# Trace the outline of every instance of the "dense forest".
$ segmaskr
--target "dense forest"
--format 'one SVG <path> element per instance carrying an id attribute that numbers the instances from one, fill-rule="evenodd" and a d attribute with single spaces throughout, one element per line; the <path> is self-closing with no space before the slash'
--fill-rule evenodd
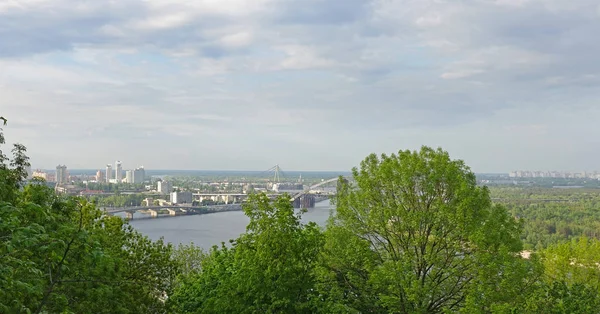
<path id="1" fill-rule="evenodd" d="M 600 189 L 569 189 L 514 187 L 495 187 L 490 189 L 492 198 L 505 206 L 511 215 L 522 219 L 524 228 L 521 236 L 526 249 L 534 249 L 539 250 L 558 243 L 583 236 L 596 239 L 600 237 Z"/>
<path id="2" fill-rule="evenodd" d="M 567 191 L 496 189 L 478 186 L 474 175 L 462 161 L 451 159 L 446 151 L 424 147 L 418 151 L 403 151 L 390 155 L 370 155 L 353 170 L 353 182 L 339 180 L 336 208 L 324 230 L 313 223 L 303 224 L 287 197 L 272 201 L 264 194 L 252 195 L 243 210 L 250 220 L 246 233 L 228 243 L 205 252 L 192 245 L 175 248 L 162 241 L 153 242 L 136 231 L 120 218 L 105 215 L 92 203 L 84 199 L 57 195 L 41 181 L 24 182 L 28 160 L 25 147 L 17 144 L 12 148 L 12 158 L 0 149 L 0 313 L 453 313 L 598 313 L 600 308 L 600 241 L 596 240 L 597 221 L 595 211 L 598 198 L 595 191 Z M 534 249 L 530 255 L 523 254 L 524 249 Z M 0 128 L 0 145 L 5 143 Z"/>

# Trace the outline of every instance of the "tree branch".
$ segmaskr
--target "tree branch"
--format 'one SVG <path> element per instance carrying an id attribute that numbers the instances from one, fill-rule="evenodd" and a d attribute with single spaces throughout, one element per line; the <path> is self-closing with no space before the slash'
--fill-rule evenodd
<path id="1" fill-rule="evenodd" d="M 63 266 L 69 252 L 72 244 L 76 241 L 77 235 L 81 232 L 83 224 L 83 211 L 80 204 L 78 204 L 80 208 L 79 209 L 80 214 L 79 221 L 78 229 L 74 234 L 67 246 L 60 261 L 57 266 L 56 278 L 60 278 L 62 270 L 62 266 Z M 46 291 L 42 300 L 36 312 L 36 313 L 40 313 L 47 302 L 55 286 L 59 281 L 53 281 L 50 275 L 50 285 Z"/>

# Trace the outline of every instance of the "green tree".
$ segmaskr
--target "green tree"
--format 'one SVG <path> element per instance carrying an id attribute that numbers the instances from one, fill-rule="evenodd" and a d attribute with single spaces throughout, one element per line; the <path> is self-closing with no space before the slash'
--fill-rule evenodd
<path id="1" fill-rule="evenodd" d="M 230 248 L 223 245 L 219 248 L 215 246 L 202 261 L 200 272 L 184 279 L 171 299 L 173 311 L 184 313 L 311 313 L 317 310 L 314 292 L 315 278 L 312 271 L 316 262 L 322 242 L 322 234 L 316 224 L 312 223 L 305 225 L 301 224 L 299 215 L 295 214 L 289 198 L 284 195 L 273 202 L 264 194 L 251 196 L 243 211 L 250 219 L 247 231 L 232 243 Z"/>
<path id="2" fill-rule="evenodd" d="M 584 237 L 580 237 L 564 243 L 553 245 L 542 251 L 543 262 L 545 269 L 545 275 L 548 282 L 563 281 L 569 285 L 578 284 L 585 284 L 594 288 L 600 292 L 600 270 L 599 266 L 600 258 L 600 240 Z"/>
<path id="3" fill-rule="evenodd" d="M 201 269 L 201 264 L 207 254 L 200 248 L 192 243 L 188 245 L 179 244 L 176 250 L 174 250 L 172 255 L 174 260 L 178 263 L 179 267 L 179 271 L 178 275 L 184 278 L 193 274 L 199 273 Z"/>
<path id="4" fill-rule="evenodd" d="M 552 283 L 545 283 L 528 298 L 525 306 L 515 310 L 523 310 L 528 313 L 553 314 L 589 314 L 600 313 L 600 294 L 596 288 L 583 283 L 578 283 L 570 285 L 563 281 L 556 281 Z"/>
<path id="5" fill-rule="evenodd" d="M 26 154 L 26 148 L 21 144 L 14 144 L 12 151 L 12 159 L 11 159 L 3 153 L 2 147 L 5 143 L 5 139 L 3 134 L 3 130 L 0 126 L 0 201 L 10 202 L 14 202 L 17 196 L 18 192 L 27 176 L 27 167 L 30 167 L 29 159 Z M 0 117 L 4 126 L 7 124 L 7 120 L 3 117 Z"/>
<path id="6" fill-rule="evenodd" d="M 341 179 L 335 201 L 338 209 L 327 225 L 324 259 L 325 267 L 321 272 L 323 281 L 319 287 L 330 302 L 330 311 L 349 312 L 439 313 L 446 311 L 456 311 L 467 306 L 469 312 L 490 311 L 495 303 L 514 302 L 521 292 L 516 290 L 524 285 L 522 277 L 503 275 L 517 268 L 525 272 L 531 268 L 521 261 L 517 253 L 521 250 L 520 223 L 508 215 L 504 207 L 492 205 L 487 188 L 477 187 L 474 174 L 459 160 L 451 160 L 447 152 L 424 147 L 419 151 L 401 151 L 397 154 L 377 156 L 373 154 L 361 162 L 360 168 L 353 168 L 354 185 Z M 512 287 L 507 291 L 499 291 L 501 286 Z"/>
<path id="7" fill-rule="evenodd" d="M 172 248 L 161 241 L 153 242 L 135 231 L 120 218 L 106 216 L 91 203 L 79 198 L 59 197 L 40 180 L 35 180 L 22 188 L 28 158 L 22 145 L 16 145 L 13 151 L 14 158 L 10 161 L 5 158 L 0 164 L 0 188 L 2 195 L 0 202 L 0 313 L 165 313 L 164 296 L 169 294 L 178 268 L 171 256 Z"/>

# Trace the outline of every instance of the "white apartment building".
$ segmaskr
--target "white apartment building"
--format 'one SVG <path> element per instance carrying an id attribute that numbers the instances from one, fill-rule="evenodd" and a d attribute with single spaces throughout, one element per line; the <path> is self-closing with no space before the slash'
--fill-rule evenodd
<path id="1" fill-rule="evenodd" d="M 108 164 L 106 166 L 106 170 L 105 177 L 106 183 L 110 183 L 113 178 L 113 176 L 112 165 Z"/>
<path id="2" fill-rule="evenodd" d="M 134 171 L 132 170 L 128 170 L 126 171 L 126 175 L 125 182 L 128 183 L 134 183 Z"/>
<path id="3" fill-rule="evenodd" d="M 161 194 L 166 195 L 172 192 L 173 188 L 171 183 L 168 181 L 158 181 L 157 191 Z"/>

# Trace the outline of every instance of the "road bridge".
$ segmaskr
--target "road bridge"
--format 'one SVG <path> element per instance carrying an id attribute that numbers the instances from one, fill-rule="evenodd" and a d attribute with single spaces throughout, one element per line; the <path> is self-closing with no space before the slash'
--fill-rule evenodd
<path id="1" fill-rule="evenodd" d="M 317 191 L 317 188 L 324 186 L 331 183 L 339 181 L 339 177 L 335 177 L 337 178 L 332 178 L 311 186 L 307 188 L 300 192 L 299 192 L 292 196 L 292 201 L 296 200 L 304 195 L 310 194 L 331 195 L 331 196 L 335 194 L 335 192 L 321 192 Z M 348 178 L 343 177 L 346 179 Z"/>
<path id="2" fill-rule="evenodd" d="M 226 211 L 242 210 L 242 204 L 247 198 L 248 194 L 230 193 L 193 193 L 194 199 L 200 201 L 207 199 L 217 202 L 222 202 L 226 205 L 211 205 L 197 206 L 177 204 L 173 205 L 147 205 L 123 207 L 105 207 L 104 210 L 107 214 L 112 215 L 120 213 L 125 213 L 127 219 L 132 219 L 135 212 L 142 211 L 150 213 L 151 217 L 158 217 L 161 212 L 168 212 L 168 215 L 172 216 L 202 214 Z M 295 205 L 295 207 L 312 207 L 316 201 L 322 201 L 335 195 L 335 191 L 318 190 L 319 188 L 337 181 L 339 178 L 335 177 L 318 183 L 306 188 L 302 191 L 292 195 L 291 200 Z M 282 194 L 269 194 L 270 197 L 276 197 Z"/>
<path id="3" fill-rule="evenodd" d="M 302 191 L 292 195 L 291 200 L 296 208 L 310 208 L 314 207 L 315 203 L 328 199 L 332 197 L 336 194 L 336 190 L 325 190 L 319 189 L 324 186 L 338 181 L 340 177 L 336 177 L 318 183 L 311 186 L 307 188 Z M 341 177 L 347 180 L 349 178 Z"/>
<path id="4" fill-rule="evenodd" d="M 135 212 L 142 211 L 150 213 L 151 217 L 158 217 L 160 212 L 167 211 L 169 216 L 192 215 L 231 211 L 238 211 L 242 209 L 241 204 L 228 204 L 226 205 L 193 206 L 172 205 L 164 206 L 137 206 L 113 208 L 104 208 L 104 210 L 107 214 L 112 215 L 120 213 L 125 213 L 127 219 L 133 219 L 133 215 Z"/>
<path id="5" fill-rule="evenodd" d="M 193 193 L 194 200 L 201 202 L 205 200 L 208 200 L 216 202 L 221 202 L 227 204 L 236 203 L 240 203 L 247 199 L 248 194 L 233 193 Z"/>

